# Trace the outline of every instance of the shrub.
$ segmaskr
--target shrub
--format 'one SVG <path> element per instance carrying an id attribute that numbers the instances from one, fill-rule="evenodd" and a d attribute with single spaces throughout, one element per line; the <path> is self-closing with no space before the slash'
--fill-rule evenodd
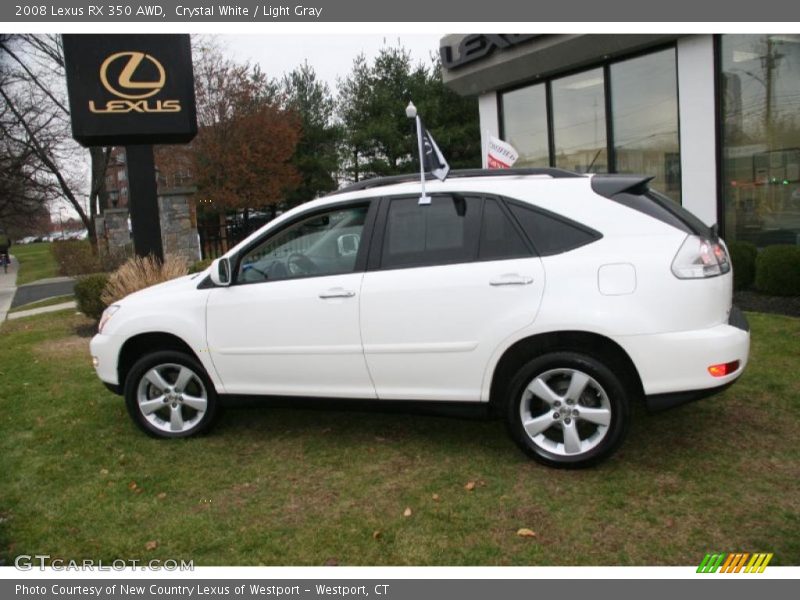
<path id="1" fill-rule="evenodd" d="M 101 298 L 103 292 L 106 286 L 108 279 L 108 274 L 100 273 L 86 276 L 79 278 L 75 285 L 74 290 L 78 310 L 89 317 L 99 321 L 100 318 L 107 305 Z"/>
<path id="2" fill-rule="evenodd" d="M 89 241 L 85 240 L 68 240 L 64 241 L 56 241 L 51 244 L 51 251 L 57 263 L 59 275 L 67 276 L 74 276 L 97 273 L 103 270 L 100 259 L 93 249 Z"/>
<path id="3" fill-rule="evenodd" d="M 108 282 L 102 295 L 102 301 L 109 305 L 138 290 L 188 274 L 187 260 L 178 256 L 167 256 L 163 264 L 151 256 L 144 258 L 136 256 L 125 262 L 122 266 L 109 276 Z"/>
<path id="4" fill-rule="evenodd" d="M 737 291 L 749 288 L 753 285 L 755 279 L 756 259 L 758 252 L 756 246 L 749 242 L 737 242 L 735 241 L 728 244 L 728 248 L 730 253 L 734 275 L 734 287 Z"/>
<path id="5" fill-rule="evenodd" d="M 760 252 L 756 260 L 756 272 L 755 283 L 758 290 L 764 293 L 781 296 L 791 296 L 800 295 L 800 247 L 792 245 L 774 245 L 766 248 Z"/>
<path id="6" fill-rule="evenodd" d="M 210 266 L 214 259 L 205 259 L 194 263 L 194 264 L 189 267 L 189 274 L 192 274 L 204 271 Z"/>

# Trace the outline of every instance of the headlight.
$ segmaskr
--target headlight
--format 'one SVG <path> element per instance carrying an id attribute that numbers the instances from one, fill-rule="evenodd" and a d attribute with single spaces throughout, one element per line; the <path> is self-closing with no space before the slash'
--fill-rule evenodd
<path id="1" fill-rule="evenodd" d="M 120 306 L 118 305 L 111 305 L 105 309 L 101 317 L 98 327 L 98 333 L 102 333 L 103 330 L 106 324 L 117 311 L 119 310 Z"/>

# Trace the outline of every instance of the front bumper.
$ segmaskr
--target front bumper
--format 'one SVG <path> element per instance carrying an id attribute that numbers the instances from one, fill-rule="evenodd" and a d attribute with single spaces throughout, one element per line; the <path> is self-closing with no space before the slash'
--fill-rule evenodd
<path id="1" fill-rule="evenodd" d="M 109 335 L 97 334 L 92 339 L 90 343 L 90 352 L 95 362 L 95 370 L 98 377 L 108 386 L 119 386 L 117 367 L 117 363 L 122 344 L 122 340 L 114 336 Z"/>
<path id="2" fill-rule="evenodd" d="M 749 324 L 741 311 L 735 307 L 731 310 L 728 322 L 708 329 L 670 333 L 616 338 L 632 359 L 639 372 L 648 406 L 656 410 L 675 406 L 720 392 L 741 376 L 748 362 L 750 342 Z M 723 377 L 713 377 L 708 370 L 709 366 L 739 360 L 739 369 Z"/>

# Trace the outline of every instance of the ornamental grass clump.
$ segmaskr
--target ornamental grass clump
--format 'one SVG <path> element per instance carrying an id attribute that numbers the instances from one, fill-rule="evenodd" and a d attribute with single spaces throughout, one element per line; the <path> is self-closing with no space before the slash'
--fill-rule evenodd
<path id="1" fill-rule="evenodd" d="M 114 272 L 110 276 L 101 297 L 102 301 L 108 306 L 128 295 L 145 288 L 188 274 L 188 263 L 184 258 L 168 254 L 163 263 L 152 256 L 143 258 L 137 256 L 130 259 Z"/>

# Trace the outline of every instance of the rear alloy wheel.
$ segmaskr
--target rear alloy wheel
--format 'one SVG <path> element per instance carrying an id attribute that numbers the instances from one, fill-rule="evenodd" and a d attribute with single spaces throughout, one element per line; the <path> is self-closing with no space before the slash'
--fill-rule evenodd
<path id="1" fill-rule="evenodd" d="M 508 404 L 507 422 L 511 435 L 521 448 L 535 459 L 549 466 L 575 468 L 592 465 L 609 456 L 621 443 L 628 429 L 629 415 L 627 394 L 619 378 L 606 366 L 591 356 L 570 352 L 558 352 L 534 359 L 522 367 L 510 386 L 511 393 Z"/>
<path id="2" fill-rule="evenodd" d="M 208 379 L 203 368 L 194 358 L 180 352 L 164 351 L 145 356 L 134 365 L 125 383 L 125 396 L 128 412 L 139 427 L 152 436 L 165 438 L 186 437 L 204 432 L 211 426 L 217 411 L 217 397 L 212 384 Z"/>

